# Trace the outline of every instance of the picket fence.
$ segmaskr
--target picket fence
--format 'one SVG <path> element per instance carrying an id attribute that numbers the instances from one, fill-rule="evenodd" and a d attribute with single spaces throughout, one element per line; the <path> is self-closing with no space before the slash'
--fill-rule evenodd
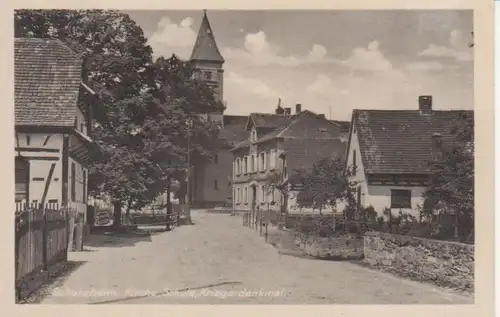
<path id="1" fill-rule="evenodd" d="M 40 275 L 47 275 L 51 267 L 58 262 L 67 260 L 68 242 L 68 210 L 57 208 L 58 206 L 47 204 L 44 209 L 42 206 L 21 206 L 24 210 L 16 212 L 15 221 L 15 272 L 16 294 L 18 298 L 26 291 L 26 288 L 30 288 L 29 284 L 36 280 L 40 279 Z"/>

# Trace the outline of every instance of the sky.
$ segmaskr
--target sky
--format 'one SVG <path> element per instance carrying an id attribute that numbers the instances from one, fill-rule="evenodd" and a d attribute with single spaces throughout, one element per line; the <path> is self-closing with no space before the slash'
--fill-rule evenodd
<path id="1" fill-rule="evenodd" d="M 350 120 L 352 109 L 417 109 L 418 95 L 433 95 L 433 109 L 473 109 L 473 49 L 467 45 L 472 42 L 473 18 L 472 11 L 428 11 L 406 10 L 376 11 L 226 11 L 209 10 L 207 13 L 219 48 L 225 60 L 224 69 L 224 99 L 227 103 L 226 114 L 246 115 L 252 112 L 273 112 L 280 97 L 283 107 L 291 107 L 293 112 L 297 103 L 303 104 L 301 108 L 324 114 L 334 120 Z M 141 26 L 156 57 L 162 56 L 169 57 L 174 53 L 182 58 L 189 58 L 203 15 L 201 11 L 126 11 Z"/>

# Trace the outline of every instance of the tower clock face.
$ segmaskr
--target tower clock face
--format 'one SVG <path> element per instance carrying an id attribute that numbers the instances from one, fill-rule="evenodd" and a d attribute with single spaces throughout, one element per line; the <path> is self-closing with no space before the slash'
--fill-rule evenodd
<path id="1" fill-rule="evenodd" d="M 204 80 L 208 80 L 209 81 L 213 80 L 213 76 L 214 78 L 212 71 L 204 71 L 203 77 L 204 75 Z"/>

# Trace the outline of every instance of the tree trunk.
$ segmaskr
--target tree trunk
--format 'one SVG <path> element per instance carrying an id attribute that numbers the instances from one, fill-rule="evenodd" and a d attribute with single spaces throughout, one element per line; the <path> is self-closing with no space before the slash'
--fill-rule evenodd
<path id="1" fill-rule="evenodd" d="M 76 222 L 75 231 L 75 251 L 83 251 L 83 240 L 84 222 L 83 215 L 81 214 L 77 214 L 75 222 Z"/>
<path id="2" fill-rule="evenodd" d="M 166 230 L 168 231 L 172 229 L 173 225 L 173 219 L 170 193 L 171 193 L 170 181 L 170 177 L 168 177 L 167 182 L 168 182 L 167 187 L 167 192 L 166 190 L 167 196 L 166 216 Z"/>
<path id="3" fill-rule="evenodd" d="M 460 213 L 457 211 L 455 211 L 455 216 L 454 233 L 454 238 L 457 239 L 459 238 L 459 229 L 460 217 Z"/>
<path id="4" fill-rule="evenodd" d="M 131 206 L 132 202 L 132 201 L 130 198 L 129 201 L 127 203 L 126 216 L 127 220 L 129 219 Z"/>
<path id="5" fill-rule="evenodd" d="M 118 228 L 121 226 L 122 221 L 122 205 L 121 201 L 117 200 L 113 202 L 114 211 L 113 212 L 113 227 Z"/>

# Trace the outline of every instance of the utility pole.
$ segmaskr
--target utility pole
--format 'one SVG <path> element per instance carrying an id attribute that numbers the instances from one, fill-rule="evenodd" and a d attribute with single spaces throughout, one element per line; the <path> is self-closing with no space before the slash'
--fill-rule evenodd
<path id="1" fill-rule="evenodd" d="M 186 193 L 187 195 L 185 203 L 186 207 L 187 219 L 188 223 L 191 224 L 191 152 L 191 143 L 190 145 L 191 139 L 190 141 L 191 133 L 191 118 L 189 118 L 188 121 L 188 125 L 187 146 L 187 182 Z"/>
<path id="2" fill-rule="evenodd" d="M 170 175 L 164 172 L 164 171 L 159 164 L 156 164 L 158 168 L 161 172 L 162 173 L 167 175 L 167 192 L 166 190 L 167 196 L 166 217 L 165 216 L 166 224 L 166 231 L 170 231 L 172 228 L 173 219 L 172 218 L 172 212 L 170 195 L 171 191 L 171 179 Z M 171 163 L 171 162 L 169 157 L 168 162 L 169 167 Z M 162 200 L 162 205 L 163 203 L 163 198 Z"/>

